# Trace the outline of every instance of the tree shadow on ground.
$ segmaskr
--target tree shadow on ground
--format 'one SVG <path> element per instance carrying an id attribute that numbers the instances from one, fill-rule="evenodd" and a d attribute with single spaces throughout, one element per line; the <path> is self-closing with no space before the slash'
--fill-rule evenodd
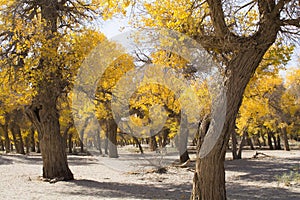
<path id="1" fill-rule="evenodd" d="M 77 186 L 69 192 L 65 195 L 85 196 L 89 196 L 93 198 L 100 198 L 98 199 L 108 198 L 145 199 L 189 199 L 190 194 L 191 190 L 191 185 L 183 184 L 171 184 L 173 185 L 167 184 L 163 185 L 160 183 L 159 185 L 151 184 L 132 184 L 112 182 L 100 182 L 92 180 L 80 179 L 82 180 L 74 180 L 69 182 Z"/>
<path id="2" fill-rule="evenodd" d="M 290 188 L 277 187 L 278 181 L 278 177 L 285 173 L 289 173 L 299 166 L 300 162 L 300 158 L 286 159 L 266 158 L 261 159 L 248 159 L 228 161 L 225 162 L 225 167 L 227 172 L 238 172 L 237 176 L 232 178 L 236 180 L 228 180 L 226 184 L 227 190 L 228 199 L 238 200 L 243 199 L 284 200 L 298 200 L 300 195 L 298 188 L 296 192 L 295 188 L 300 186 L 293 186 Z M 271 187 L 266 185 L 274 181 L 275 186 Z"/>
<path id="3" fill-rule="evenodd" d="M 270 160 L 258 159 L 247 159 L 228 161 L 225 162 L 225 167 L 226 171 L 240 172 L 244 173 L 237 178 L 250 182 L 260 181 L 264 181 L 268 182 L 277 181 L 277 176 L 279 176 L 285 173 L 288 173 L 294 169 L 300 166 L 300 158 L 286 159 L 280 159 L 266 158 Z"/>
<path id="4" fill-rule="evenodd" d="M 243 199 L 248 200 L 299 200 L 300 193 L 291 191 L 284 188 L 268 188 L 259 186 L 255 186 L 243 185 L 236 183 L 226 183 L 228 200 L 239 200 Z"/>

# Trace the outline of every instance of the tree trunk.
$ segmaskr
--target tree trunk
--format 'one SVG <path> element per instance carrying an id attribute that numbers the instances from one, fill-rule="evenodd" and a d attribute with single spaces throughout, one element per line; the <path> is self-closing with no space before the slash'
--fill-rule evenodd
<path id="1" fill-rule="evenodd" d="M 224 99 L 219 101 L 215 102 L 215 113 L 212 114 L 212 119 L 215 122 L 210 124 L 208 131 L 206 135 L 210 136 L 207 142 L 200 134 L 199 143 L 200 153 L 197 154 L 196 169 L 194 178 L 193 189 L 191 197 L 192 200 L 226 200 L 225 179 L 225 174 L 224 165 L 226 149 L 230 134 L 235 130 L 235 122 L 238 111 L 242 101 L 244 91 L 250 79 L 261 61 L 263 56 L 269 47 L 269 45 L 264 45 L 258 48 L 249 48 L 240 52 L 234 56 L 228 64 L 228 67 L 225 74 L 224 85 L 226 88 L 226 105 L 223 104 Z M 216 125 L 215 118 L 224 113 L 225 111 L 225 121 L 220 126 Z M 210 138 L 214 138 L 214 136 L 218 138 L 213 141 Z"/>
<path id="2" fill-rule="evenodd" d="M 272 132 L 268 131 L 267 136 L 269 148 L 271 150 L 275 149 L 273 147 L 273 146 L 271 138 L 272 138 L 271 134 L 274 134 Z"/>
<path id="3" fill-rule="evenodd" d="M 240 159 L 238 158 L 237 149 L 237 140 L 236 131 L 234 130 L 231 135 L 231 140 L 232 138 L 231 142 L 232 140 L 232 155 L 234 160 L 236 159 Z"/>
<path id="4" fill-rule="evenodd" d="M 116 122 L 113 119 L 108 121 L 108 156 L 111 158 L 118 158 L 117 143 L 117 126 Z"/>
<path id="5" fill-rule="evenodd" d="M 5 151 L 4 142 L 1 138 L 0 141 L 0 151 Z"/>
<path id="6" fill-rule="evenodd" d="M 242 157 L 242 151 L 246 141 L 247 135 L 247 131 L 244 130 L 243 133 L 241 142 L 238 150 L 237 159 L 241 159 Z"/>
<path id="7" fill-rule="evenodd" d="M 155 136 L 151 136 L 149 139 L 149 143 L 150 151 L 156 151 L 157 148 L 157 144 Z"/>
<path id="8" fill-rule="evenodd" d="M 5 140 L 5 152 L 8 153 L 10 152 L 11 148 L 11 142 L 9 137 L 8 128 L 8 122 L 4 122 L 6 123 L 2 126 L 3 128 Z M 4 120 L 7 121 L 7 120 L 8 119 Z"/>
<path id="9" fill-rule="evenodd" d="M 30 152 L 30 141 L 29 136 L 26 136 L 25 139 L 26 153 L 27 154 L 31 153 Z"/>
<path id="10" fill-rule="evenodd" d="M 182 118 L 180 126 L 180 129 L 178 137 L 178 147 L 180 158 L 180 163 L 184 163 L 190 159 L 189 156 L 187 149 L 188 139 L 189 132 L 188 127 L 185 126 L 188 125 L 187 117 L 186 114 L 182 114 Z"/>
<path id="11" fill-rule="evenodd" d="M 42 156 L 43 164 L 43 177 L 47 179 L 61 178 L 64 180 L 70 180 L 74 179 L 73 175 L 68 166 L 67 157 L 64 139 L 60 132 L 59 115 L 56 106 L 56 100 L 53 99 L 52 92 L 50 89 L 46 94 L 39 98 L 40 106 L 35 106 L 33 105 L 28 108 L 27 113 L 29 117 L 34 124 L 39 133 L 39 144 Z"/>
<path id="12" fill-rule="evenodd" d="M 247 131 L 247 143 L 250 147 L 251 150 L 254 150 L 255 149 L 252 141 L 250 136 L 249 135 Z"/>
<path id="13" fill-rule="evenodd" d="M 290 149 L 288 139 L 286 127 L 282 127 L 284 128 L 281 128 L 281 132 L 283 137 L 284 143 L 284 150 L 289 151 L 290 151 Z"/>
<path id="14" fill-rule="evenodd" d="M 21 132 L 20 127 L 17 123 L 13 122 L 12 123 L 12 132 L 14 133 L 15 137 L 14 139 L 16 140 L 15 146 L 16 146 L 17 153 L 24 154 L 25 154 L 24 148 L 24 144 Z"/>
<path id="15" fill-rule="evenodd" d="M 36 150 L 35 145 L 36 147 L 35 140 L 35 130 L 33 126 L 32 126 L 30 130 L 30 140 L 31 146 L 30 144 L 31 148 L 31 152 L 35 152 Z"/>
<path id="16" fill-rule="evenodd" d="M 167 143 L 168 145 L 168 140 L 169 130 L 168 129 L 164 129 L 163 133 L 162 134 L 162 138 L 163 142 L 162 140 L 162 146 L 163 148 L 166 147 Z"/>
<path id="17" fill-rule="evenodd" d="M 108 123 L 106 126 L 105 140 L 104 148 L 105 150 L 105 154 L 108 155 L 108 127 L 107 129 Z"/>
<path id="18" fill-rule="evenodd" d="M 102 154 L 101 142 L 100 131 L 98 131 L 97 134 L 96 138 L 97 140 L 96 144 L 97 142 L 97 149 L 98 149 L 100 154 Z"/>
<path id="19" fill-rule="evenodd" d="M 275 134 L 272 134 L 272 138 L 274 142 L 274 148 L 275 150 L 279 150 L 278 146 L 277 145 L 277 140 Z"/>
<path id="20" fill-rule="evenodd" d="M 280 136 L 281 135 L 277 134 L 277 146 L 278 150 L 279 150 L 283 149 L 281 147 L 281 141 Z"/>
<path id="21" fill-rule="evenodd" d="M 37 144 L 37 148 L 36 153 L 41 153 L 40 142 L 38 140 Z"/>
<path id="22" fill-rule="evenodd" d="M 141 154 L 143 154 L 143 152 L 144 154 L 143 149 L 137 137 L 136 137 L 132 135 L 133 138 L 135 142 L 138 146 Z"/>
<path id="23" fill-rule="evenodd" d="M 71 133 L 69 133 L 68 136 L 68 151 L 71 155 L 73 152 L 73 143 L 72 138 L 73 134 Z"/>
<path id="24" fill-rule="evenodd" d="M 12 127 L 11 132 L 13 139 L 14 144 L 16 151 L 16 153 L 20 153 L 19 144 L 14 130 L 13 129 Z"/>

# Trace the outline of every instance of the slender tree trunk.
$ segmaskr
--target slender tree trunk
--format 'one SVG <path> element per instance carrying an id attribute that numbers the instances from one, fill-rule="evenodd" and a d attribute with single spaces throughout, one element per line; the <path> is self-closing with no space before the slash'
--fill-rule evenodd
<path id="1" fill-rule="evenodd" d="M 17 123 L 13 123 L 13 127 L 12 128 L 13 132 L 15 132 L 15 133 L 17 144 L 14 145 L 18 146 L 18 150 L 19 152 L 17 153 L 24 154 L 25 154 L 24 148 L 24 144 L 21 132 L 20 127 Z"/>
<path id="2" fill-rule="evenodd" d="M 36 145 L 37 143 L 37 148 L 36 153 L 41 153 L 40 142 L 38 140 L 37 142 Z"/>
<path id="3" fill-rule="evenodd" d="M 113 119 L 108 121 L 108 154 L 110 158 L 116 158 L 118 157 L 117 144 L 117 125 Z"/>
<path id="4" fill-rule="evenodd" d="M 241 159 L 242 157 L 242 151 L 244 146 L 245 146 L 247 135 L 247 131 L 244 130 L 243 133 L 241 142 L 238 150 L 237 159 Z"/>
<path id="5" fill-rule="evenodd" d="M 288 139 L 286 127 L 282 127 L 284 128 L 281 128 L 281 132 L 283 137 L 284 143 L 284 148 L 286 151 L 290 151 L 290 149 Z"/>
<path id="6" fill-rule="evenodd" d="M 261 134 L 262 140 L 263 140 L 263 144 L 262 144 L 264 147 L 267 146 L 266 139 L 265 138 L 265 134 Z"/>
<path id="7" fill-rule="evenodd" d="M 164 129 L 163 134 L 162 132 L 163 138 L 162 136 L 163 141 L 162 142 L 162 146 L 163 148 L 166 147 L 167 143 L 168 145 L 168 140 L 169 130 L 168 129 Z"/>
<path id="8" fill-rule="evenodd" d="M 5 147 L 4 142 L 1 138 L 0 140 L 0 149 L 1 151 L 5 151 L 5 148 L 4 145 Z"/>
<path id="9" fill-rule="evenodd" d="M 100 131 L 98 131 L 97 134 L 96 138 L 97 136 L 96 140 L 97 138 L 97 147 L 99 151 L 100 154 L 102 154 L 101 142 Z"/>
<path id="10" fill-rule="evenodd" d="M 246 140 L 247 138 L 247 143 L 250 147 L 251 150 L 254 150 L 255 149 L 252 141 L 250 136 L 249 135 L 247 130 Z"/>
<path id="11" fill-rule="evenodd" d="M 31 146 L 30 144 L 31 148 L 31 152 L 35 152 L 36 150 L 35 146 L 36 148 L 35 138 L 35 130 L 33 126 L 32 126 L 30 130 L 30 140 Z"/>
<path id="12" fill-rule="evenodd" d="M 237 149 L 237 140 L 236 131 L 234 130 L 231 135 L 232 143 L 232 155 L 234 160 L 236 159 L 240 159 L 238 158 Z"/>
<path id="13" fill-rule="evenodd" d="M 279 150 L 283 149 L 281 147 L 281 141 L 280 136 L 281 135 L 277 134 L 277 144 L 278 150 Z"/>
<path id="14" fill-rule="evenodd" d="M 273 146 L 271 138 L 272 138 L 271 134 L 274 134 L 272 132 L 268 131 L 267 136 L 269 148 L 271 150 L 275 149 L 273 147 Z"/>
<path id="15" fill-rule="evenodd" d="M 9 137 L 8 128 L 8 123 L 6 118 L 5 122 L 6 121 L 4 125 L 3 126 L 4 135 L 5 139 L 5 149 L 6 153 L 9 153 L 11 150 L 11 142 Z"/>
<path id="16" fill-rule="evenodd" d="M 137 137 L 133 136 L 132 135 L 133 139 L 138 146 L 141 154 L 143 154 L 143 152 L 144 154 L 143 149 Z"/>
<path id="17" fill-rule="evenodd" d="M 73 134 L 71 133 L 69 133 L 68 136 L 68 151 L 71 155 L 73 152 L 73 143 L 72 138 Z"/>
<path id="18" fill-rule="evenodd" d="M 13 137 L 14 147 L 15 145 L 16 153 L 20 154 L 18 153 L 20 153 L 19 144 L 18 140 L 17 139 L 15 131 L 14 131 L 12 127 L 11 132 L 11 133 Z"/>
<path id="19" fill-rule="evenodd" d="M 187 118 L 186 114 L 182 114 L 181 118 L 182 117 L 183 118 L 182 122 L 180 126 L 180 132 L 178 136 L 178 147 L 180 158 L 180 163 L 184 163 L 190 159 L 189 156 L 187 149 L 188 139 L 189 132 L 188 127 L 184 126 L 188 124 Z"/>
<path id="20" fill-rule="evenodd" d="M 105 139 L 104 150 L 105 148 L 105 154 L 108 155 L 108 128 L 106 128 Z M 107 123 L 107 125 L 108 125 L 108 124 Z"/>
<path id="21" fill-rule="evenodd" d="M 26 136 L 25 139 L 26 153 L 27 154 L 31 153 L 30 152 L 30 141 L 29 136 Z"/>
<path id="22" fill-rule="evenodd" d="M 277 145 L 277 140 L 275 134 L 272 134 L 272 138 L 274 142 L 274 148 L 275 150 L 279 150 L 278 146 Z"/>
<path id="23" fill-rule="evenodd" d="M 156 151 L 157 148 L 157 144 L 155 136 L 151 136 L 149 139 L 149 143 L 150 151 Z"/>
<path id="24" fill-rule="evenodd" d="M 226 100 L 225 120 L 222 128 L 215 126 L 215 123 L 211 123 L 207 133 L 207 135 L 213 136 L 220 131 L 220 134 L 215 141 L 205 142 L 201 135 L 200 136 L 199 140 L 204 142 L 199 142 L 200 148 L 200 153 L 197 154 L 196 169 L 193 186 L 193 190 L 191 198 L 193 200 L 226 200 L 225 179 L 225 172 L 224 165 L 226 149 L 230 134 L 235 130 L 235 120 L 240 107 L 245 89 L 251 77 L 254 73 L 265 53 L 269 47 L 268 45 L 258 48 L 250 48 L 241 52 L 234 56 L 228 64 L 228 68 L 225 75 L 226 79 L 224 84 L 227 90 L 226 93 Z M 218 102 L 215 110 L 220 110 L 220 112 L 215 113 L 218 117 L 224 110 L 224 105 L 222 105 Z M 212 120 L 214 120 L 214 116 L 212 116 Z M 215 146 L 210 142 L 215 143 Z"/>

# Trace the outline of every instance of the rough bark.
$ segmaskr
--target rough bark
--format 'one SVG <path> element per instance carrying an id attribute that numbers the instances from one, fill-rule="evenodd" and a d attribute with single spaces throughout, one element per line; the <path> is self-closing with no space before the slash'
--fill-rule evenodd
<path id="1" fill-rule="evenodd" d="M 221 134 L 212 150 L 205 157 L 201 158 L 199 154 L 197 154 L 196 170 L 196 175 L 193 191 L 191 198 L 193 200 L 201 199 L 202 200 L 212 199 L 217 200 L 222 200 L 226 199 L 225 180 L 225 175 L 224 164 L 226 149 L 230 134 L 235 130 L 235 120 L 242 101 L 244 91 L 250 79 L 261 61 L 263 56 L 271 44 L 270 45 L 266 45 L 262 48 L 250 48 L 240 52 L 228 63 L 228 67 L 224 84 L 227 90 L 226 93 L 227 102 L 226 107 L 226 113 L 224 125 Z M 210 125 L 211 130 L 214 130 L 213 125 Z M 200 140 L 202 140 L 200 134 Z"/>
<path id="2" fill-rule="evenodd" d="M 34 104 L 27 109 L 27 113 L 29 117 L 34 124 L 39 133 L 39 144 L 42 156 L 43 164 L 43 178 L 50 179 L 59 178 L 63 180 L 73 180 L 73 175 L 68 166 L 67 159 L 67 155 L 65 149 L 65 142 L 60 132 L 59 116 L 58 111 L 56 107 L 56 99 L 51 99 L 54 98 L 51 90 L 45 92 L 43 96 L 38 98 L 39 106 L 37 106 Z"/>

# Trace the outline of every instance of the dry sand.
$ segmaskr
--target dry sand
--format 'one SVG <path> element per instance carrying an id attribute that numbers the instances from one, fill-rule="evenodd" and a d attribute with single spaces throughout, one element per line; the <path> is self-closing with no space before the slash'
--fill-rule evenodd
<path id="1" fill-rule="evenodd" d="M 146 153 L 145 157 L 135 153 L 129 153 L 127 148 L 119 148 L 120 156 L 117 160 L 101 156 L 94 151 L 92 151 L 93 156 L 69 156 L 69 165 L 75 177 L 75 181 L 63 182 L 58 182 L 54 184 L 44 182 L 40 180 L 42 162 L 39 154 L 22 155 L 8 154 L 4 154 L 0 155 L 0 199 L 41 199 L 45 200 L 50 199 L 81 199 L 79 200 L 89 199 L 189 199 L 191 189 L 193 174 L 193 168 L 182 168 L 171 166 L 178 157 L 176 153 L 172 152 L 164 152 L 163 154 L 153 153 Z M 269 156 L 260 155 L 255 159 L 251 158 L 255 153 L 255 151 L 244 151 L 244 160 L 230 160 L 231 154 L 228 152 L 226 164 L 226 182 L 228 199 L 252 199 L 281 200 L 300 200 L 300 187 L 299 183 L 291 182 L 291 185 L 287 186 L 279 182 L 277 177 L 296 169 L 299 173 L 300 163 L 300 151 L 293 150 L 289 152 L 281 151 L 259 151 Z M 160 174 L 151 172 L 158 166 L 163 166 L 167 167 L 167 173 Z"/>

